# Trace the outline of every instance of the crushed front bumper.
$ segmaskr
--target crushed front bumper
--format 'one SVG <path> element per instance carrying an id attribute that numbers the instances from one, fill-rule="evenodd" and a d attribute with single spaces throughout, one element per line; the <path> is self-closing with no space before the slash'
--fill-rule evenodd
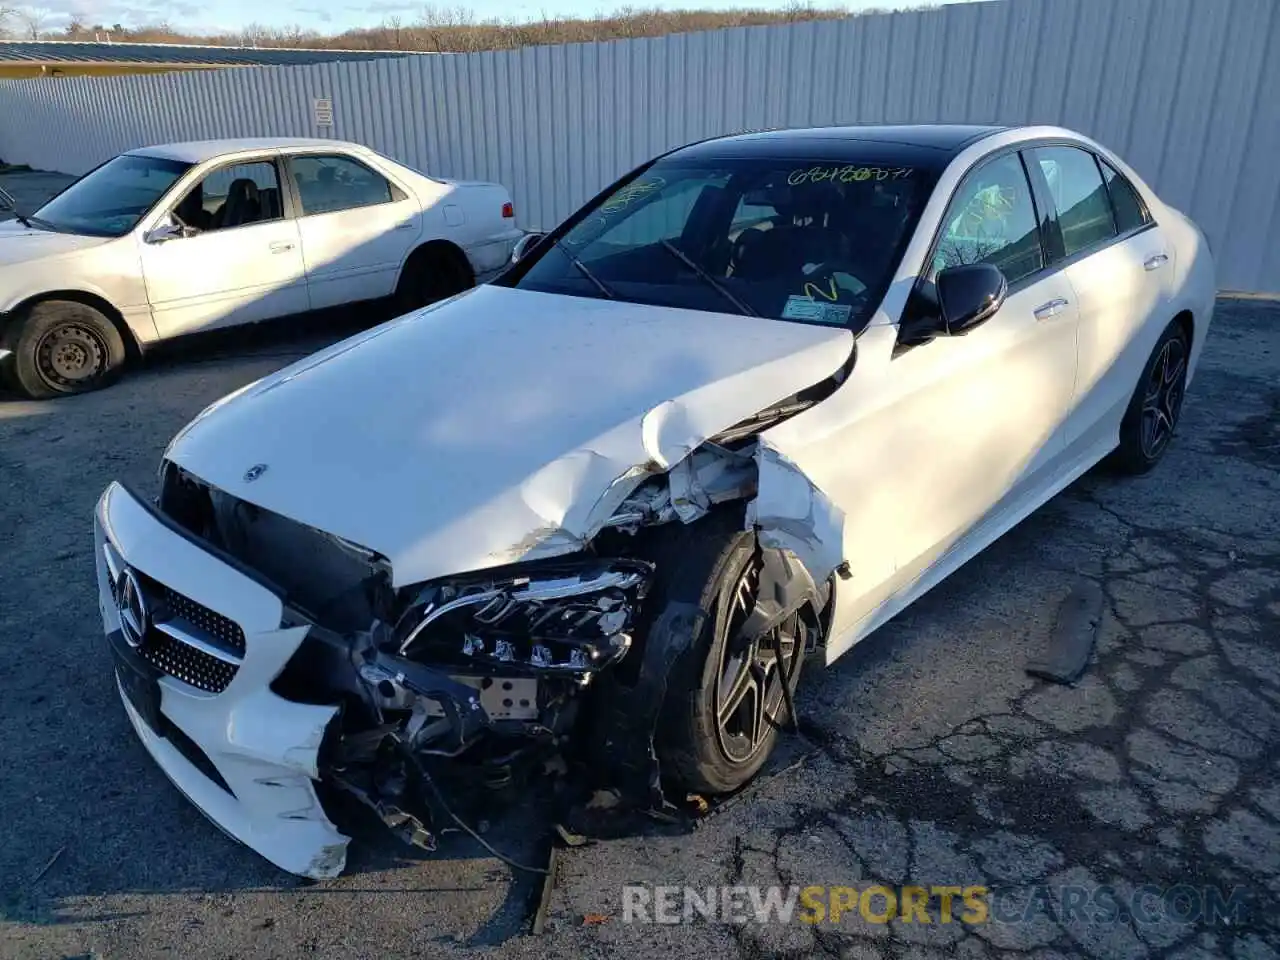
<path id="1" fill-rule="evenodd" d="M 276 695 L 269 687 L 307 635 L 309 626 L 284 626 L 284 602 L 266 585 L 194 541 L 124 487 L 113 482 L 100 499 L 94 517 L 99 604 L 125 710 L 144 746 L 173 783 L 215 824 L 287 872 L 318 879 L 336 876 L 344 866 L 348 840 L 328 819 L 315 792 L 320 744 L 337 708 L 296 703 Z"/>

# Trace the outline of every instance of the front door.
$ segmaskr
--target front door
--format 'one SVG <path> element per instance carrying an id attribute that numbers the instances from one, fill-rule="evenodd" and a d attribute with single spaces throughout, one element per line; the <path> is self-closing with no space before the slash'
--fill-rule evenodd
<path id="1" fill-rule="evenodd" d="M 273 318 L 309 309 L 297 222 L 286 216 L 276 160 L 265 159 L 232 163 L 212 171 L 186 193 L 169 213 L 185 234 L 158 242 L 143 242 L 141 255 L 144 277 L 158 333 L 163 338 Z"/>
<path id="2" fill-rule="evenodd" d="M 892 613 L 897 603 L 937 578 L 1050 481 L 1063 460 L 1063 423 L 1070 406 L 1076 367 L 1076 309 L 1071 285 L 1063 273 L 1047 269 L 1037 212 L 1020 155 L 1014 151 L 980 163 L 961 183 L 945 216 L 922 286 L 927 290 L 941 268 L 984 261 L 1000 267 L 1010 284 L 1008 298 L 994 317 L 966 334 L 904 348 L 892 327 L 869 329 L 860 340 L 857 371 L 849 384 L 823 404 L 851 404 L 842 436 L 826 438 L 848 452 L 848 476 L 829 478 L 827 492 L 841 501 L 849 579 L 839 585 L 829 660 Z M 893 573 L 884 573 L 889 556 Z"/>

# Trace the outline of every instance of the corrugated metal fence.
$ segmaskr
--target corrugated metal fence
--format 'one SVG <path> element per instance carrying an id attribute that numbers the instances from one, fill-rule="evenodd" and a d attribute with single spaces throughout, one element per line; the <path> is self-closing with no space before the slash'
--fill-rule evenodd
<path id="1" fill-rule="evenodd" d="M 117 153 L 146 143 L 242 136 L 327 136 L 355 140 L 438 175 L 499 180 L 513 190 L 523 226 L 551 226 L 614 177 L 659 151 L 699 138 L 747 129 L 840 123 L 933 122 L 1057 123 L 1080 130 L 1117 150 L 1170 202 L 1192 215 L 1211 238 L 1224 288 L 1280 292 L 1280 4 L 1275 0 L 995 0 L 932 10 L 616 42 L 308 66 L 0 83 L 0 158 L 76 174 Z M 315 126 L 316 98 L 333 99 L 333 126 Z"/>

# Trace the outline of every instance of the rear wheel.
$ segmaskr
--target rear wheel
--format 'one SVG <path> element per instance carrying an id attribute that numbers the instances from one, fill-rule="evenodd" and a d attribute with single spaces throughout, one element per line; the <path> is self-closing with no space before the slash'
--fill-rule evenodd
<path id="1" fill-rule="evenodd" d="M 118 330 L 99 310 L 81 302 L 50 300 L 38 303 L 26 309 L 0 338 L 0 346 L 13 351 L 11 379 L 18 390 L 34 400 L 87 392 L 105 386 L 118 376 L 126 360 L 125 344 Z"/>
<path id="2" fill-rule="evenodd" d="M 1142 474 L 1152 469 L 1164 455 L 1179 420 L 1184 399 L 1190 347 L 1189 339 L 1181 323 L 1175 320 L 1163 332 L 1144 369 L 1121 425 L 1120 442 L 1112 458 L 1113 464 L 1124 473 Z"/>
<path id="3" fill-rule="evenodd" d="M 718 795 L 738 789 L 760 770 L 775 746 L 779 727 L 788 722 L 784 682 L 794 691 L 803 663 L 807 627 L 798 613 L 761 637 L 746 636 L 740 630 L 754 608 L 760 582 L 761 556 L 753 532 L 741 530 L 740 517 L 736 523 L 714 516 L 689 527 L 697 536 L 670 551 L 668 564 L 659 563 L 656 590 L 666 602 L 694 603 L 704 612 L 701 627 L 690 647 L 671 670 L 656 744 L 665 775 L 684 790 Z"/>
<path id="4" fill-rule="evenodd" d="M 427 246 L 416 252 L 407 262 L 402 272 L 395 295 L 395 307 L 399 316 L 467 290 L 475 284 L 472 271 L 463 254 L 451 246 Z"/>

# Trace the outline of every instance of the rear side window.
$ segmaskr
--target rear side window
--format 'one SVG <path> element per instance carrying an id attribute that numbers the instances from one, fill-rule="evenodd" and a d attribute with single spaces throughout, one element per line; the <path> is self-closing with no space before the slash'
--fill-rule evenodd
<path id="1" fill-rule="evenodd" d="M 357 161 L 347 157 L 307 155 L 290 158 L 289 164 L 293 172 L 303 215 L 311 215 L 335 212 L 391 202 L 393 198 L 392 186 L 385 178 Z"/>
<path id="2" fill-rule="evenodd" d="M 1068 257 L 1082 250 L 1110 239 L 1117 234 L 1107 190 L 1097 164 L 1092 154 L 1075 147 L 1038 147 L 1030 152 L 1039 164 L 1058 212 L 1065 253 Z"/>
<path id="3" fill-rule="evenodd" d="M 1127 179 L 1099 157 L 1100 164 L 1113 207 L 1118 231 L 1124 233 L 1150 223 L 1151 219 L 1149 212 L 1135 189 Z"/>
<path id="4" fill-rule="evenodd" d="M 933 271 L 966 264 L 989 263 L 999 267 L 1011 283 L 1043 268 L 1044 262 L 1030 186 L 1018 154 L 1010 153 L 987 162 L 970 173 L 958 191 L 944 219 L 943 230 L 933 261 Z"/>

